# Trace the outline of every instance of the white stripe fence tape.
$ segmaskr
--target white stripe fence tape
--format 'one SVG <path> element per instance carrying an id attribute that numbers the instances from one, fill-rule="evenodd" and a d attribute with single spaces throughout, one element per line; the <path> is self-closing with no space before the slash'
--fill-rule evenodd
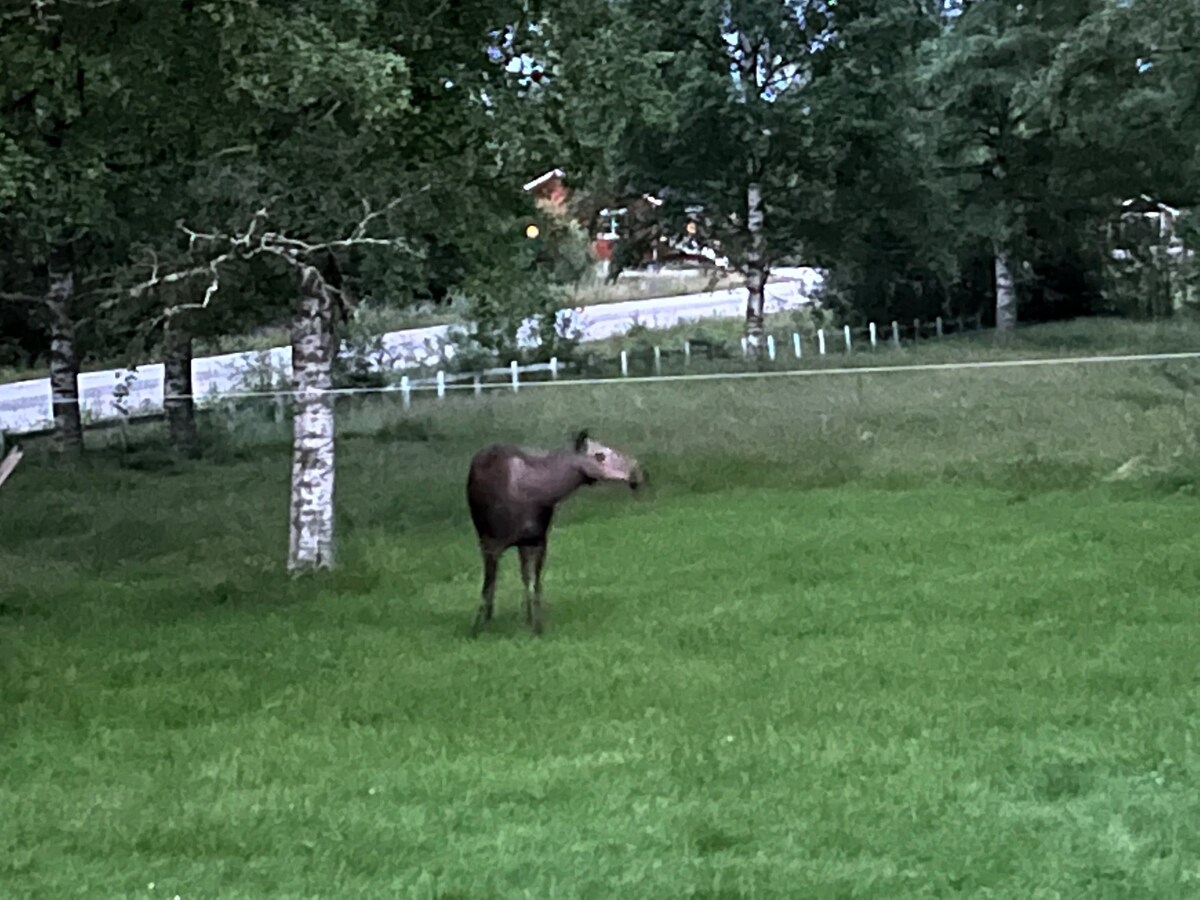
<path id="1" fill-rule="evenodd" d="M 1055 357 L 949 363 L 844 366 L 838 368 L 699 373 L 640 376 L 627 379 L 603 378 L 578 378 L 553 381 L 526 381 L 523 387 L 538 387 L 615 385 L 623 383 L 643 384 L 758 379 L 814 377 L 873 374 L 891 374 L 1024 368 L 1134 362 L 1153 362 L 1200 359 L 1199 351 L 1072 357 Z M 414 384 L 404 375 L 399 386 L 334 388 L 320 393 L 332 395 L 379 394 L 400 392 L 406 396 L 417 391 L 433 388 L 431 384 Z M 220 398 L 240 398 L 294 396 L 298 392 L 282 389 L 270 391 L 247 391 L 223 393 Z M 446 391 L 473 389 L 474 383 L 446 383 Z M 168 399 L 186 399 L 187 395 L 169 395 Z M 501 385 L 482 385 L 490 390 Z"/>

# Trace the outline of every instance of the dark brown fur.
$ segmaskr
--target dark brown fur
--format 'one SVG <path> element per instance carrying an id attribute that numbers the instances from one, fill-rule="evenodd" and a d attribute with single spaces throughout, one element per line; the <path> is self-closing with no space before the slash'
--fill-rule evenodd
<path id="1" fill-rule="evenodd" d="M 646 478 L 637 460 L 590 440 L 586 431 L 580 433 L 570 447 L 548 452 L 507 445 L 492 445 L 478 452 L 472 459 L 467 481 L 467 498 L 483 561 L 484 572 L 481 604 L 471 629 L 476 635 L 484 623 L 492 619 L 498 561 L 506 550 L 516 545 L 520 556 L 527 622 L 536 634 L 542 634 L 541 599 L 541 577 L 546 551 L 547 539 L 557 505 L 580 487 L 600 481 L 625 481 L 635 490 Z"/>

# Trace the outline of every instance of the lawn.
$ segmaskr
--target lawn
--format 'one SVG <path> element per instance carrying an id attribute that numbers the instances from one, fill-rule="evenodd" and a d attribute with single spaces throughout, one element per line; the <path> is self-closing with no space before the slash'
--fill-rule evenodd
<path id="1" fill-rule="evenodd" d="M 0 495 L 0 892 L 6 897 L 735 897 L 1193 897 L 1200 893 L 1200 640 L 1196 414 L 1154 365 L 1095 367 L 562 388 L 413 405 L 382 397 L 343 408 L 338 494 L 342 568 L 330 576 L 290 584 L 282 575 L 288 469 L 286 435 L 268 422 L 209 423 L 210 459 L 172 463 L 147 431 L 129 456 L 99 449 L 74 472 L 44 457 L 37 445 Z M 552 535 L 547 571 L 548 633 L 534 640 L 521 623 L 515 556 L 504 560 L 494 626 L 475 642 L 466 638 L 480 579 L 461 487 L 469 454 L 485 440 L 561 441 L 584 423 L 600 438 L 640 453 L 653 478 L 648 494 L 596 488 L 569 500 Z"/>

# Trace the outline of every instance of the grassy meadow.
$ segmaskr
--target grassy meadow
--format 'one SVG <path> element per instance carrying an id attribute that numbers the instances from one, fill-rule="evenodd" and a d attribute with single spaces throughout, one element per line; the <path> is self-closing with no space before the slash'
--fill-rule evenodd
<path id="1" fill-rule="evenodd" d="M 406 413 L 396 395 L 346 400 L 339 411 L 339 572 L 291 583 L 284 575 L 289 433 L 264 414 L 206 420 L 207 458 L 175 461 L 153 427 L 137 430 L 128 453 L 93 433 L 94 452 L 72 469 L 32 444 L 0 500 L 0 897 L 330 898 L 335 897 L 821 897 L 1190 898 L 1200 895 L 1200 546 L 1197 530 L 1200 412 L 1185 385 L 1196 363 L 1101 365 L 681 383 L 582 385 L 418 401 Z M 647 492 L 594 487 L 567 501 L 552 533 L 546 572 L 547 634 L 534 640 L 523 626 L 515 552 L 502 562 L 496 622 L 475 642 L 467 637 L 481 578 L 462 488 L 470 453 L 487 441 L 559 444 L 584 425 L 599 439 L 638 454 L 651 474 Z M 1200 331 L 1087 323 L 1029 329 L 1003 351 L 969 338 L 879 356 L 892 362 L 1200 347 Z"/>

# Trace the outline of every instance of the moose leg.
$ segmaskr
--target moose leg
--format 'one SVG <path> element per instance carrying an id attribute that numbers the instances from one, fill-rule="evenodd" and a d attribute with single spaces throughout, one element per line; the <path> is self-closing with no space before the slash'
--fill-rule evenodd
<path id="1" fill-rule="evenodd" d="M 484 550 L 483 555 L 484 575 L 481 600 L 481 604 L 478 610 L 471 628 L 471 633 L 473 637 L 477 635 L 484 623 L 492 619 L 494 610 L 494 596 L 497 576 L 498 562 L 498 555 L 492 552 Z"/>
<path id="2" fill-rule="evenodd" d="M 534 633 L 539 635 L 543 632 L 542 614 L 542 598 L 541 575 L 546 552 L 546 542 L 520 547 L 522 575 L 525 587 L 526 618 Z"/>

